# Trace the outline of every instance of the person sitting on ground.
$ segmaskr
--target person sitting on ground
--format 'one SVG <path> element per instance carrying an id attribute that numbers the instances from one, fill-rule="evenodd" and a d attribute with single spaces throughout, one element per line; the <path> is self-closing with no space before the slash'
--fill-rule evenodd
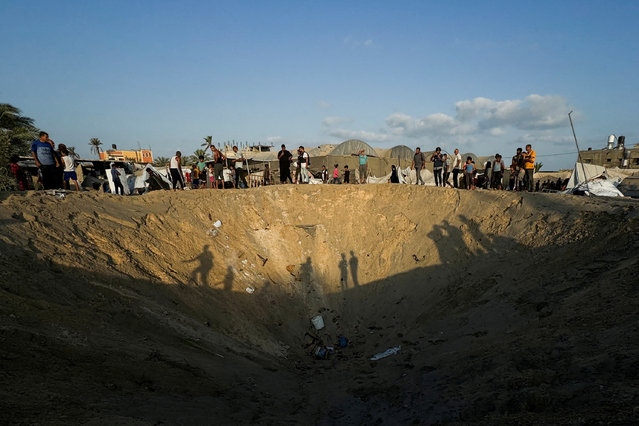
<path id="1" fill-rule="evenodd" d="M 121 174 L 120 173 L 117 169 L 115 163 L 112 163 L 111 167 L 111 171 L 113 183 L 114 185 L 115 193 L 117 196 L 119 190 L 120 195 L 124 195 L 124 188 L 121 182 L 120 178 Z"/>
<path id="2" fill-rule="evenodd" d="M 391 168 L 391 175 L 389 181 L 391 183 L 399 183 L 399 179 L 397 169 L 395 165 L 392 165 Z"/>
<path id="3" fill-rule="evenodd" d="M 346 165 L 344 166 L 343 175 L 343 180 L 344 184 L 349 184 L 350 182 L 350 171 L 348 165 Z"/>
<path id="4" fill-rule="evenodd" d="M 339 168 L 338 164 L 335 164 L 334 167 L 332 183 L 335 184 L 341 184 L 341 181 L 339 177 Z"/>
<path id="5" fill-rule="evenodd" d="M 61 144 L 60 143 L 59 148 L 62 162 L 64 166 L 63 175 L 64 182 L 63 183 L 65 189 L 70 189 L 70 183 L 73 183 L 77 192 L 81 190 L 78 181 L 77 174 L 75 170 L 76 163 L 74 159 L 70 155 L 65 145 Z"/>

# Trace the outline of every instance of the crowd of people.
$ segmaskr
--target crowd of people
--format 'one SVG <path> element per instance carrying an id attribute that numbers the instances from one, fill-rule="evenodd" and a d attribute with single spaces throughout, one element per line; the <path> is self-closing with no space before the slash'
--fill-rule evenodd
<path id="1" fill-rule="evenodd" d="M 436 148 L 429 160 L 432 164 L 435 186 L 449 186 L 453 188 L 464 188 L 472 191 L 477 188 L 503 190 L 503 189 L 532 192 L 539 189 L 539 182 L 535 186 L 533 177 L 535 170 L 536 152 L 532 149 L 532 145 L 528 144 L 525 151 L 518 147 L 508 168 L 509 172 L 509 178 L 506 185 L 504 181 L 506 166 L 501 155 L 497 153 L 492 161 L 487 161 L 482 172 L 478 169 L 473 158 L 469 156 L 464 160 L 458 149 L 454 149 L 454 154 L 449 157 L 440 147 Z M 416 171 L 416 185 L 424 185 L 425 183 L 421 174 L 426 165 L 426 157 L 418 146 L 415 151 L 411 165 L 411 169 Z M 452 183 L 450 182 L 451 170 L 452 172 Z"/>
<path id="2" fill-rule="evenodd" d="M 45 190 L 62 188 L 69 189 L 73 186 L 77 192 L 81 190 L 76 171 L 75 171 L 77 164 L 71 155 L 68 148 L 63 144 L 59 144 L 57 150 L 54 141 L 50 139 L 48 133 L 41 131 L 38 138 L 31 143 L 31 153 L 39 172 L 36 178 L 37 185 L 42 186 Z M 16 180 L 17 186 L 19 190 L 24 190 L 28 189 L 29 185 L 26 171 L 19 166 L 19 157 L 15 155 L 10 158 L 10 170 Z"/>
<path id="3" fill-rule="evenodd" d="M 428 161 L 432 164 L 435 186 L 467 189 L 472 190 L 478 188 L 500 190 L 504 189 L 520 191 L 563 190 L 567 182 L 560 180 L 535 183 L 533 177 L 535 169 L 536 154 L 529 143 L 524 149 L 518 147 L 508 167 L 499 153 L 486 163 L 483 170 L 478 169 L 473 158 L 469 156 L 464 160 L 458 149 L 450 156 L 438 146 L 428 160 L 419 147 L 415 150 L 411 165 L 416 174 L 415 185 L 425 185 L 422 172 Z M 227 156 L 211 143 L 206 148 L 211 150 L 213 158 L 207 162 L 202 154 L 185 175 L 182 169 L 182 156 L 179 150 L 172 156 L 167 167 L 167 174 L 173 190 L 187 189 L 214 188 L 218 189 L 247 187 L 245 177 L 249 174 L 248 163 L 236 146 L 232 146 L 232 153 Z M 77 165 L 64 144 L 59 144 L 57 151 L 54 143 L 46 132 L 40 132 L 39 139 L 32 142 L 31 153 L 39 172 L 38 180 L 45 189 L 70 188 L 81 190 L 75 170 Z M 303 146 L 299 146 L 294 155 L 283 144 L 277 154 L 281 184 L 308 184 L 313 176 L 310 171 L 311 159 Z M 325 165 L 321 166 L 320 176 L 322 183 L 337 184 L 351 184 L 351 171 L 347 165 L 334 164 L 332 173 Z M 368 157 L 363 149 L 358 152 L 357 183 L 365 183 L 368 175 Z M 11 160 L 11 171 L 16 179 L 19 189 L 24 190 L 28 187 L 25 173 L 18 165 L 18 158 L 14 156 Z M 147 182 L 154 189 L 170 189 L 152 168 L 147 168 Z M 124 194 L 120 173 L 113 163 L 110 171 L 116 194 Z M 273 184 L 273 180 L 269 167 L 266 163 L 259 185 Z M 389 183 L 399 183 L 399 171 L 393 164 Z M 508 180 L 503 180 L 508 170 Z"/>

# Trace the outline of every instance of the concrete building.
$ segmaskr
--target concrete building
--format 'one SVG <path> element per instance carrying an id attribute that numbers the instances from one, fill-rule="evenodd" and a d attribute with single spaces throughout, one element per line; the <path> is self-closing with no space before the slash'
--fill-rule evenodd
<path id="1" fill-rule="evenodd" d="M 100 152 L 100 160 L 113 161 L 131 162 L 140 163 L 153 163 L 153 158 L 152 151 L 150 150 L 140 149 L 142 150 L 108 150 Z"/>
<path id="2" fill-rule="evenodd" d="M 606 148 L 600 149 L 594 149 L 588 148 L 588 150 L 580 151 L 581 160 L 586 164 L 590 164 L 608 167 L 614 167 L 635 169 L 639 169 L 639 144 L 635 144 L 631 147 L 626 146 L 625 140 L 624 136 L 615 137 L 614 135 L 610 135 Z M 614 143 L 617 139 L 616 147 Z"/>

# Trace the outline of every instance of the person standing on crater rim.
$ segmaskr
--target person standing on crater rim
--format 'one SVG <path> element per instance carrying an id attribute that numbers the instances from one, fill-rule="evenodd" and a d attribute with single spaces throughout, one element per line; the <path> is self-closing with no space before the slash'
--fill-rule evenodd
<path id="1" fill-rule="evenodd" d="M 177 151 L 175 155 L 170 160 L 170 169 L 171 179 L 173 183 L 173 190 L 175 191 L 178 183 L 180 184 L 181 190 L 185 188 L 181 166 L 181 152 Z"/>
<path id="2" fill-rule="evenodd" d="M 453 166 L 453 182 L 454 188 L 458 188 L 459 186 L 458 177 L 459 173 L 463 173 L 463 162 L 461 154 L 459 153 L 459 149 L 456 148 L 454 151 Z"/>
<path id="3" fill-rule="evenodd" d="M 57 175 L 56 173 L 57 169 L 60 165 L 55 155 L 54 154 L 52 145 L 48 141 L 50 136 L 45 132 L 41 131 L 39 134 L 39 139 L 34 140 L 31 145 L 31 152 L 36 164 L 40 171 L 44 188 L 45 189 L 54 189 L 57 187 L 56 183 Z"/>
<path id="4" fill-rule="evenodd" d="M 525 187 L 528 192 L 534 192 L 534 184 L 533 180 L 534 172 L 536 157 L 536 152 L 532 148 L 531 144 L 526 144 L 526 151 L 523 155 L 523 167 L 525 172 L 524 179 L 524 183 Z"/>
<path id="5" fill-rule="evenodd" d="M 282 144 L 281 149 L 278 154 L 279 165 L 280 171 L 280 183 L 285 184 L 287 180 L 291 183 L 293 183 L 290 173 L 290 167 L 292 155 L 286 148 L 284 144 Z"/>
<path id="6" fill-rule="evenodd" d="M 367 156 L 365 153 L 365 149 L 361 149 L 358 153 L 359 162 L 359 166 L 360 184 L 366 183 L 367 178 L 368 166 L 368 161 Z"/>
<path id="7" fill-rule="evenodd" d="M 420 181 L 423 186 L 425 183 L 421 175 L 421 171 L 425 166 L 425 156 L 421 151 L 419 147 L 417 147 L 414 156 L 411 166 L 411 169 L 415 168 L 416 174 L 416 185 L 419 185 Z"/>

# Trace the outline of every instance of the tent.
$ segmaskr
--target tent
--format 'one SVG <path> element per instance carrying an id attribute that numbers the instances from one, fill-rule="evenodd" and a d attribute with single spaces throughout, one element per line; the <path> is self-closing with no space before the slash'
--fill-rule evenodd
<path id="1" fill-rule="evenodd" d="M 336 147 L 330 154 L 334 156 L 349 156 L 357 153 L 364 148 L 366 156 L 377 156 L 376 152 L 371 146 L 364 142 L 360 140 L 355 139 L 351 139 L 343 142 Z"/>
<path id="2" fill-rule="evenodd" d="M 398 145 L 390 148 L 389 156 L 394 159 L 399 158 L 397 159 L 412 161 L 414 157 L 415 153 L 412 149 L 407 146 L 403 145 Z"/>
<path id="3" fill-rule="evenodd" d="M 613 178 L 609 176 L 605 167 L 591 164 L 576 163 L 566 188 L 565 193 L 577 193 L 581 192 L 598 196 L 605 196 L 610 197 L 625 196 L 616 187 L 622 181 L 618 178 Z"/>

